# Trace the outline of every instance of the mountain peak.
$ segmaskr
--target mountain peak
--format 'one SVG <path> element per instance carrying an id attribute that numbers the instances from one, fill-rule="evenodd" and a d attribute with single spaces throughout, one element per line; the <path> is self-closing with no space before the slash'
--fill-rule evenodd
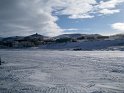
<path id="1" fill-rule="evenodd" d="M 40 36 L 44 36 L 37 33 L 36 33 L 29 36 L 33 36 L 37 37 Z"/>

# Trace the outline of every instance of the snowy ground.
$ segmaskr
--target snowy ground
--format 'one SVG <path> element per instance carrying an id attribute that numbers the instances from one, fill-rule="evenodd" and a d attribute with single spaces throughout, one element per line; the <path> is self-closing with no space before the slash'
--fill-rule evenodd
<path id="1" fill-rule="evenodd" d="M 43 51 L 35 50 L 37 51 L 23 50 L 0 50 L 0 55 L 5 62 L 0 67 L 0 93 L 124 93 L 124 52 L 118 51 L 110 52 L 112 51 L 94 51 L 90 52 L 84 51 Z"/>

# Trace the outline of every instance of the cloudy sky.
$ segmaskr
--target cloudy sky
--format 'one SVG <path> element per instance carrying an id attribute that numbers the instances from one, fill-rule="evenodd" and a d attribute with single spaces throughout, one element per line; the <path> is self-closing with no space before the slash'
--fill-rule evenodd
<path id="1" fill-rule="evenodd" d="M 0 0 L 0 36 L 17 36 L 28 35 L 32 34 L 37 33 L 49 36 L 54 36 L 62 34 L 75 33 L 89 33 L 87 34 L 96 33 L 106 35 L 114 34 L 119 33 L 124 33 L 124 0 Z"/>

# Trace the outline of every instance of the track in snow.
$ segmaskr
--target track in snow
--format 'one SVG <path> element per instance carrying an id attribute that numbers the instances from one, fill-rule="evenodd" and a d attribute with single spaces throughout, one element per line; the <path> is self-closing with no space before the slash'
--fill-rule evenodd
<path id="1" fill-rule="evenodd" d="M 15 51 L 9 50 L 0 50 L 0 55 L 5 62 L 1 67 L 0 65 L 0 93 L 53 93 L 124 93 L 124 52 L 116 51 L 117 52 L 107 51 L 93 51 L 89 52 L 83 51 L 44 51 L 38 50 L 34 51 L 16 50 Z"/>

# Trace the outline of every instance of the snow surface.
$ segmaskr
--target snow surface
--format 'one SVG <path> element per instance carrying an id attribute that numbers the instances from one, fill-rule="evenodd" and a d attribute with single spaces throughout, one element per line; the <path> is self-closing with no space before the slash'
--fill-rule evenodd
<path id="1" fill-rule="evenodd" d="M 124 52 L 120 51 L 51 51 L 35 50 L 29 51 L 31 50 L 0 50 L 0 55 L 5 62 L 0 67 L 0 93 L 124 93 Z"/>

